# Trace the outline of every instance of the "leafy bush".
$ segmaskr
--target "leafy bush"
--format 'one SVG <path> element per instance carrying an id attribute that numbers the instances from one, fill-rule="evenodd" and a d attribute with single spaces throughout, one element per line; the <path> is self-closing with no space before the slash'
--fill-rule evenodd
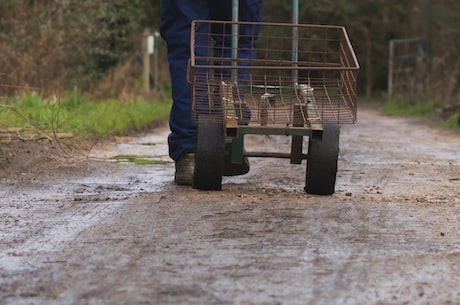
<path id="1" fill-rule="evenodd" d="M 78 1 L 46 0 L 48 1 L 1 0 L 0 7 L 0 90 L 9 95 L 19 89 L 26 91 L 31 89 L 40 91 L 47 95 L 62 89 L 76 86 L 88 91 L 112 66 L 116 65 L 124 52 L 131 52 L 138 47 L 142 24 L 147 20 L 144 9 L 148 4 L 140 0 L 94 1 L 86 0 Z"/>

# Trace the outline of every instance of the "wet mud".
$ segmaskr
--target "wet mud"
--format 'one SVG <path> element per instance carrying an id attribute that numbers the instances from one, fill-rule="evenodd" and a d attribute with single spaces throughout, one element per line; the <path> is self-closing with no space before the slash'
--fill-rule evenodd
<path id="1" fill-rule="evenodd" d="M 224 177 L 222 192 L 207 192 L 173 184 L 174 165 L 167 156 L 166 129 L 159 128 L 153 134 L 132 138 L 120 138 L 117 142 L 94 146 L 86 159 L 78 159 L 70 165 L 58 166 L 53 159 L 30 163 L 15 174 L 8 175 L 5 167 L 0 179 L 0 304 L 460 304 L 460 134 L 438 129 L 420 119 L 383 117 L 374 107 L 364 106 L 359 109 L 358 125 L 343 125 L 341 135 L 339 169 L 335 194 L 331 196 L 316 196 L 303 193 L 306 164 L 292 165 L 285 159 L 251 159 L 251 170 L 246 176 Z M 247 149 L 282 150 L 289 146 L 290 138 L 274 136 L 247 137 Z"/>

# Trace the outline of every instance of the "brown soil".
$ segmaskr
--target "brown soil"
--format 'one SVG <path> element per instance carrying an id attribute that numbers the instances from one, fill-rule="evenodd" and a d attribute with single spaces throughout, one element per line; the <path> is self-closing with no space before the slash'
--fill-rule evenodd
<path id="1" fill-rule="evenodd" d="M 288 161 L 277 159 L 251 159 L 251 173 L 238 177 L 224 178 L 222 192 L 205 192 L 172 184 L 174 165 L 166 158 L 165 129 L 160 128 L 143 137 L 118 139 L 117 143 L 106 143 L 94 147 L 83 145 L 60 145 L 47 141 L 1 143 L 0 166 L 0 304 L 460 304 L 460 142 L 458 133 L 434 128 L 423 119 L 387 118 L 371 107 L 363 106 L 359 112 L 358 125 L 343 126 L 336 192 L 333 196 L 313 196 L 304 193 L 305 165 L 290 165 Z M 247 149 L 281 149 L 289 145 L 289 138 L 269 136 L 247 138 Z M 101 157 L 142 154 L 160 162 L 144 165 L 102 161 Z"/>

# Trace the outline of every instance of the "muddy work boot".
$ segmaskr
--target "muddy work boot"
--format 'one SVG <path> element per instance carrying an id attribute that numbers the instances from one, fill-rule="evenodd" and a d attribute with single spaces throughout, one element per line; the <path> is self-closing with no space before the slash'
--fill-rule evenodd
<path id="1" fill-rule="evenodd" d="M 193 176 L 194 172 L 195 160 L 195 154 L 193 153 L 189 153 L 177 161 L 175 163 L 175 178 L 174 180 L 176 184 L 181 185 L 192 185 Z"/>
<path id="2" fill-rule="evenodd" d="M 224 164 L 223 176 L 230 176 L 243 175 L 249 172 L 250 167 L 248 158 L 244 156 L 243 158 L 243 162 L 241 164 L 237 163 L 232 163 L 231 161 L 232 143 L 227 143 L 225 147 Z"/>

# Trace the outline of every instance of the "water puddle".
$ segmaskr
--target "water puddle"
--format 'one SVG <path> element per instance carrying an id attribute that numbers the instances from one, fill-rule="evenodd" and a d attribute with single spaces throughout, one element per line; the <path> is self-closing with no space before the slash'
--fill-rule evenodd
<path id="1" fill-rule="evenodd" d="M 126 163 L 130 163 L 140 165 L 156 165 L 170 163 L 172 162 L 168 154 L 167 136 L 169 132 L 166 128 L 159 128 L 161 129 L 156 129 L 154 134 L 150 134 L 139 137 L 121 137 L 116 139 L 116 142 L 95 147 L 91 152 L 89 156 L 93 158 L 101 159 L 113 162 Z"/>
<path id="2" fill-rule="evenodd" d="M 152 165 L 165 164 L 170 163 L 170 162 L 163 160 L 159 160 L 154 157 L 146 155 L 117 155 L 108 159 L 118 163 L 130 163 L 138 165 Z"/>

